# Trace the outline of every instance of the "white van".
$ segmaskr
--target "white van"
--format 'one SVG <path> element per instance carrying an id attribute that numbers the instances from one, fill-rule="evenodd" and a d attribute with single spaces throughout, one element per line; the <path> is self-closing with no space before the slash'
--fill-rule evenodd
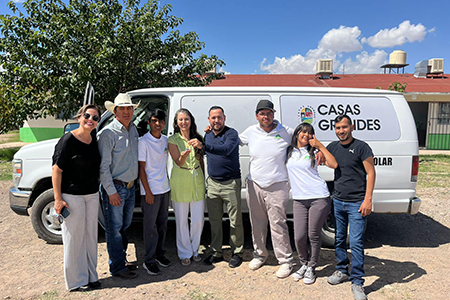
<path id="1" fill-rule="evenodd" d="M 415 194 L 418 171 L 418 143 L 414 120 L 406 101 L 401 93 L 376 89 L 277 87 L 196 87 L 192 88 L 160 88 L 135 90 L 129 92 L 134 102 L 142 102 L 136 110 L 133 122 L 142 136 L 147 130 L 146 115 L 149 110 L 159 108 L 167 112 L 168 117 L 166 130 L 169 137 L 173 132 L 173 123 L 175 112 L 182 107 L 189 109 L 194 115 L 199 131 L 206 127 L 209 108 L 214 105 L 222 106 L 227 117 L 226 124 L 242 133 L 247 127 L 256 123 L 255 110 L 258 100 L 269 99 L 274 103 L 276 111 L 275 118 L 288 127 L 295 128 L 300 122 L 309 122 L 314 126 L 317 138 L 326 145 L 330 142 L 336 140 L 333 121 L 337 115 L 344 113 L 352 117 L 355 127 L 354 136 L 368 143 L 373 150 L 377 176 L 373 198 L 373 211 L 377 213 L 400 213 L 417 214 L 421 201 Z M 51 183 L 51 157 L 57 140 L 50 140 L 26 146 L 19 150 L 14 157 L 14 186 L 10 191 L 11 208 L 17 213 L 28 215 L 27 209 L 32 207 L 32 223 L 39 236 L 50 242 L 60 242 L 60 227 L 53 223 L 50 215 L 53 208 L 53 195 Z M 323 245 L 332 247 L 334 240 L 333 219 L 331 215 L 323 229 Z M 247 147 L 240 147 L 242 178 L 247 178 L 249 166 L 249 152 Z M 333 187 L 333 170 L 321 165 L 319 169 L 321 175 L 328 183 L 331 191 Z M 103 115 L 98 131 L 111 121 L 114 116 L 107 110 Z M 242 199 L 246 197 L 246 186 L 243 179 Z M 287 216 L 292 219 L 292 202 Z M 243 211 L 248 212 L 246 201 L 243 201 Z"/>

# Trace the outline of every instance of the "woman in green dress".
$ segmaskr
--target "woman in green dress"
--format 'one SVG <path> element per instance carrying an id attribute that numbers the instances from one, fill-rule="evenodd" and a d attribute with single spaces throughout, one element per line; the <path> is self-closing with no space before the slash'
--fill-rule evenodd
<path id="1" fill-rule="evenodd" d="M 198 253 L 200 243 L 200 239 L 203 227 L 204 217 L 205 184 L 204 175 L 204 164 L 203 159 L 204 151 L 202 147 L 203 138 L 197 131 L 195 120 L 191 113 L 187 109 L 181 108 L 176 112 L 174 122 L 174 134 L 168 138 L 169 148 L 169 152 L 173 160 L 173 166 L 170 180 L 172 205 L 174 209 L 176 221 L 176 235 L 178 255 L 181 261 L 182 265 L 187 266 L 191 264 L 191 258 L 195 261 L 200 261 L 201 259 Z M 188 222 L 188 216 L 190 212 L 191 217 L 190 228 Z"/>

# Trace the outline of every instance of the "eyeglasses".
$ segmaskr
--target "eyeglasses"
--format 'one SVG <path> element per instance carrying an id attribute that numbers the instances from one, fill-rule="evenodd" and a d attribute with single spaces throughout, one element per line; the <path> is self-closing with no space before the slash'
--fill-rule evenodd
<path id="1" fill-rule="evenodd" d="M 89 119 L 92 116 L 92 120 L 96 122 L 99 122 L 100 118 L 98 115 L 90 115 L 89 113 L 84 113 L 83 116 L 85 119 Z"/>

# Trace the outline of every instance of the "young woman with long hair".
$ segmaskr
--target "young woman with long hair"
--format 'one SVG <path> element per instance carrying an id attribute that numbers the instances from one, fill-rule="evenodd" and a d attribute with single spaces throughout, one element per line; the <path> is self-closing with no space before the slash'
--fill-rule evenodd
<path id="1" fill-rule="evenodd" d="M 305 284 L 311 284 L 315 282 L 316 278 L 315 271 L 318 261 L 321 244 L 321 229 L 330 211 L 331 203 L 330 195 L 325 181 L 319 176 L 316 155 L 319 150 L 323 155 L 327 166 L 334 169 L 338 166 L 335 159 L 322 143 L 315 138 L 315 134 L 313 126 L 307 123 L 302 123 L 297 126 L 294 132 L 291 143 L 287 150 L 287 159 L 286 163 L 292 194 L 294 201 L 293 209 L 294 215 L 294 230 L 295 242 L 301 266 L 299 270 L 292 275 L 296 281 L 303 279 Z"/>

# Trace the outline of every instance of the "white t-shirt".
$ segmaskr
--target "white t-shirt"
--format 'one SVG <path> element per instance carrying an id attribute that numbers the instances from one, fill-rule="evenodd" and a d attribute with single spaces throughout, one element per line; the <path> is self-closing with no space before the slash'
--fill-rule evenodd
<path id="1" fill-rule="evenodd" d="M 153 194 L 156 195 L 162 194 L 170 191 L 170 187 L 167 172 L 168 146 L 168 138 L 163 135 L 158 139 L 153 136 L 148 132 L 138 140 L 138 161 L 146 163 L 145 170 L 149 186 Z M 142 196 L 146 194 L 141 181 L 140 183 L 140 192 Z"/>
<path id="2" fill-rule="evenodd" d="M 260 128 L 259 124 L 252 125 L 239 135 L 241 141 L 241 145 L 248 145 L 250 156 L 250 163 L 248 179 L 258 184 L 261 188 L 266 188 L 275 183 L 280 182 L 288 181 L 287 171 L 285 165 L 286 151 L 291 142 L 293 130 L 280 124 L 279 122 L 274 120 L 277 125 L 277 127 L 268 133 Z"/>
<path id="3" fill-rule="evenodd" d="M 317 163 L 315 167 L 311 167 L 311 159 L 306 147 L 302 147 L 298 149 L 293 149 L 291 157 L 288 160 L 286 165 L 288 173 L 293 199 L 301 200 L 310 199 L 324 198 L 330 195 L 325 181 L 319 176 Z"/>

